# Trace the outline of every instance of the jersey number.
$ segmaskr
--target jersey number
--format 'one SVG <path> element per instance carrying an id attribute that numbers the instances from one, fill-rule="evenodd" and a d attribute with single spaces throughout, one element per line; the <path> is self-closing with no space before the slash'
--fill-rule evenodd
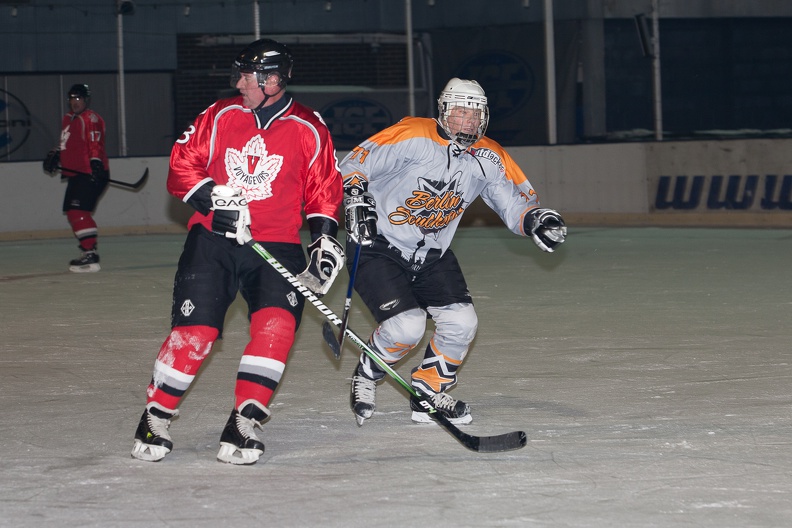
<path id="1" fill-rule="evenodd" d="M 176 142 L 182 144 L 186 144 L 189 140 L 191 135 L 195 133 L 196 129 L 194 125 L 190 125 L 187 130 L 184 131 L 183 134 Z"/>
<path id="2" fill-rule="evenodd" d="M 367 157 L 370 151 L 359 146 L 358 146 L 353 149 L 353 153 L 349 160 L 353 160 L 358 158 L 359 163 L 363 164 L 366 157 Z"/>

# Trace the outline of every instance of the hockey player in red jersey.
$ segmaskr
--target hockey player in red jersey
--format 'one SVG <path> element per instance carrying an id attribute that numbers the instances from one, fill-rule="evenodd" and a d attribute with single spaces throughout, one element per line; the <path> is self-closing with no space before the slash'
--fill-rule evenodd
<path id="1" fill-rule="evenodd" d="M 232 65 L 232 82 L 241 95 L 217 101 L 197 117 L 173 146 L 167 183 L 168 192 L 196 209 L 188 224 L 189 231 L 175 276 L 172 311 L 172 331 L 160 349 L 147 392 L 147 404 L 136 431 L 132 457 L 157 462 L 174 447 L 168 428 L 178 405 L 222 331 L 227 310 L 239 291 L 248 305 L 251 338 L 242 355 L 236 378 L 234 407 L 221 435 L 218 460 L 234 464 L 254 464 L 263 453 L 264 445 L 253 430 L 270 416 L 268 405 L 281 379 L 301 318 L 305 298 L 245 243 L 253 239 L 259 242 L 288 269 L 319 295 L 326 293 L 343 264 L 344 253 L 337 240 L 337 215 L 343 192 L 334 147 L 328 130 L 319 114 L 293 100 L 284 90 L 292 75 L 293 56 L 285 45 L 269 39 L 260 39 L 244 49 Z M 311 239 L 306 263 L 299 232 L 305 212 Z"/>
<path id="2" fill-rule="evenodd" d="M 90 108 L 91 92 L 87 84 L 75 84 L 69 90 L 67 95 L 70 111 L 63 115 L 59 147 L 48 152 L 43 164 L 45 172 L 53 174 L 64 167 L 60 174 L 68 181 L 63 203 L 63 210 L 75 236 L 79 242 L 79 247 L 82 253 L 80 257 L 70 261 L 70 272 L 96 272 L 100 270 L 99 257 L 97 250 L 98 229 L 92 214 L 109 181 L 108 160 L 105 149 L 105 123 L 101 116 Z"/>
<path id="3" fill-rule="evenodd" d="M 470 406 L 446 393 L 457 383 L 457 373 L 476 334 L 478 321 L 464 276 L 450 245 L 465 209 L 480 195 L 513 233 L 531 238 L 541 250 L 551 252 L 566 239 L 566 227 L 559 213 L 539 206 L 538 196 L 524 174 L 502 146 L 484 135 L 489 121 L 486 93 L 476 81 L 451 78 L 438 99 L 439 118 L 406 118 L 361 143 L 341 162 L 345 192 L 344 205 L 349 244 L 362 244 L 355 288 L 379 324 L 369 340 L 370 347 L 387 363 L 393 365 L 419 344 L 425 333 L 427 316 L 432 319 L 436 328 L 419 365 L 412 370 L 411 385 L 430 399 L 435 410 L 457 425 L 471 422 Z M 353 374 L 351 389 L 351 405 L 359 426 L 374 414 L 376 385 L 386 373 L 366 355 L 362 354 Z M 412 420 L 421 424 L 433 421 L 418 399 L 411 397 Z"/>

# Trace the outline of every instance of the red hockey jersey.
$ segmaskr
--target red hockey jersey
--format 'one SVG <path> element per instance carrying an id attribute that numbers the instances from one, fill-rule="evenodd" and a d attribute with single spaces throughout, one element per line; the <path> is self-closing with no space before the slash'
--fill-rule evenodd
<path id="1" fill-rule="evenodd" d="M 63 116 L 60 140 L 60 162 L 62 166 L 81 173 L 91 174 L 90 160 L 94 159 L 100 160 L 107 171 L 109 167 L 105 147 L 105 123 L 99 114 L 89 108 L 76 115 L 70 112 Z M 67 176 L 74 176 L 74 172 L 63 170 L 62 175 Z"/>
<path id="2" fill-rule="evenodd" d="M 255 114 L 243 105 L 241 96 L 218 101 L 203 112 L 175 143 L 171 154 L 167 188 L 170 193 L 186 203 L 192 194 L 210 180 L 241 190 L 248 201 L 251 217 L 251 235 L 258 241 L 300 243 L 299 230 L 303 221 L 301 213 L 304 206 L 305 217 L 324 216 L 337 221 L 343 189 L 335 151 L 329 131 L 318 113 L 292 100 L 267 123 L 260 124 Z M 199 223 L 211 230 L 212 212 L 207 215 L 196 212 L 189 221 L 188 228 Z"/>

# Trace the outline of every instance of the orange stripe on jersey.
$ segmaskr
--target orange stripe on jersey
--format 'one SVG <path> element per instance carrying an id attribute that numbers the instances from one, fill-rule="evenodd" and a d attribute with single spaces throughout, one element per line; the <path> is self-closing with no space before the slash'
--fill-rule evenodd
<path id="1" fill-rule="evenodd" d="M 511 156 L 505 150 L 500 144 L 486 137 L 484 137 L 473 145 L 472 149 L 483 148 L 491 150 L 499 155 L 505 169 L 505 174 L 508 179 L 517 185 L 519 185 L 529 180 Z"/>
<path id="2" fill-rule="evenodd" d="M 437 131 L 437 123 L 434 119 L 428 118 L 406 117 L 397 123 L 379 132 L 371 137 L 370 141 L 379 145 L 394 144 L 406 140 L 421 137 L 431 140 L 444 146 L 448 141 L 441 138 Z"/>
<path id="3" fill-rule="evenodd" d="M 399 343 L 395 343 L 393 347 L 387 347 L 386 351 L 391 354 L 396 354 L 400 358 L 407 354 L 415 345 L 410 345 Z"/>
<path id="4" fill-rule="evenodd" d="M 428 118 L 405 117 L 397 123 L 372 136 L 370 141 L 379 145 L 393 144 L 418 137 L 422 137 L 444 146 L 449 142 L 437 133 L 438 124 L 434 119 Z M 499 156 L 504 167 L 506 176 L 509 180 L 518 185 L 528 181 L 526 176 L 514 160 L 499 143 L 485 136 L 473 145 L 471 149 L 485 148 L 493 151 Z"/>

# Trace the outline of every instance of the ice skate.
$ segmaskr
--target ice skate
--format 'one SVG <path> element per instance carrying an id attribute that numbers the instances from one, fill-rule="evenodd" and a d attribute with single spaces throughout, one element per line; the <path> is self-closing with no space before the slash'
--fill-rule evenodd
<path id="1" fill-rule="evenodd" d="M 362 426 L 364 421 L 373 415 L 375 408 L 375 404 L 376 382 L 360 374 L 360 370 L 357 366 L 352 376 L 351 386 L 350 401 L 351 407 L 355 415 L 358 426 Z"/>
<path id="2" fill-rule="evenodd" d="M 472 421 L 472 417 L 469 405 L 460 400 L 456 400 L 452 397 L 445 393 L 435 393 L 426 395 L 431 404 L 437 412 L 442 413 L 452 424 L 459 425 L 468 424 Z M 422 405 L 419 399 L 412 395 L 410 405 L 413 412 L 411 418 L 414 423 L 432 423 L 433 420 L 429 413 Z"/>
<path id="3" fill-rule="evenodd" d="M 147 407 L 142 416 L 135 434 L 135 440 L 131 455 L 137 459 L 156 462 L 165 457 L 174 447 L 168 429 L 172 418 L 179 414 L 176 410 L 169 412 L 155 403 L 150 403 Z"/>
<path id="4" fill-rule="evenodd" d="M 256 426 L 260 427 L 262 422 L 268 417 L 269 413 L 264 411 L 258 404 L 249 403 L 244 405 L 241 411 L 233 410 L 226 424 L 220 439 L 220 449 L 217 456 L 218 460 L 232 464 L 241 465 L 255 464 L 266 449 L 262 441 L 257 437 L 254 430 Z"/>
<path id="5" fill-rule="evenodd" d="M 70 261 L 69 271 L 77 273 L 97 272 L 101 270 L 99 263 L 99 254 L 94 250 L 83 250 L 81 257 Z"/>

